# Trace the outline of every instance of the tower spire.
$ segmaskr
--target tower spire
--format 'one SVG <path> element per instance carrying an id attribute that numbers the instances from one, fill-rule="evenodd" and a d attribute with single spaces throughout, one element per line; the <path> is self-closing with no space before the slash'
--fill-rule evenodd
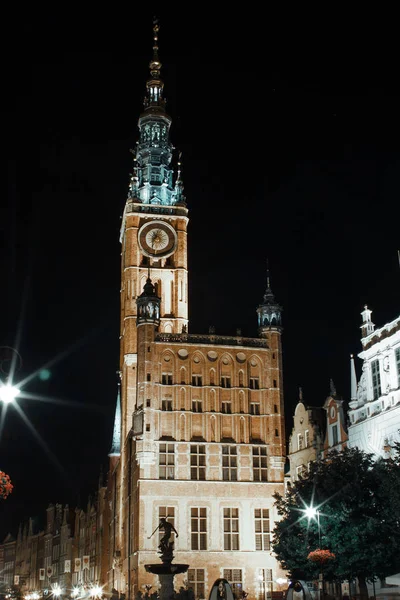
<path id="1" fill-rule="evenodd" d="M 355 363 L 353 354 L 350 355 L 351 363 L 351 401 L 353 401 L 357 400 L 357 380 L 356 376 Z"/>
<path id="2" fill-rule="evenodd" d="M 282 308 L 276 301 L 271 288 L 270 278 L 269 264 L 267 260 L 267 286 L 263 298 L 263 302 L 257 309 L 258 317 L 259 335 L 264 335 L 268 329 L 274 329 L 280 331 L 282 330 L 281 321 L 281 316 Z"/>

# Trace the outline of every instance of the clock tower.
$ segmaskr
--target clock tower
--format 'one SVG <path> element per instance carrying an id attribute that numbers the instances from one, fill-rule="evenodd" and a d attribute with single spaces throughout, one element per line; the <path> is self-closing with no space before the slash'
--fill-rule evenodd
<path id="1" fill-rule="evenodd" d="M 127 378 L 128 384 L 124 386 L 126 397 L 122 399 L 123 413 L 123 440 L 131 426 L 126 421 L 135 409 L 135 394 L 136 382 L 130 367 L 137 363 L 137 299 L 143 291 L 150 270 L 155 293 L 161 299 L 159 333 L 180 333 L 188 329 L 188 281 L 187 258 L 187 232 L 188 216 L 181 177 L 181 164 L 179 156 L 175 173 L 171 163 L 174 148 L 170 140 L 171 117 L 167 114 L 165 108 L 166 102 L 163 96 L 164 84 L 160 77 L 161 64 L 158 54 L 158 35 L 159 27 L 156 22 L 153 29 L 153 57 L 149 64 L 150 76 L 146 83 L 147 94 L 144 100 L 144 109 L 138 120 L 139 138 L 133 151 L 133 171 L 130 182 L 128 196 L 123 215 L 120 237 L 122 247 L 121 274 L 121 354 L 120 358 L 122 375 Z"/>

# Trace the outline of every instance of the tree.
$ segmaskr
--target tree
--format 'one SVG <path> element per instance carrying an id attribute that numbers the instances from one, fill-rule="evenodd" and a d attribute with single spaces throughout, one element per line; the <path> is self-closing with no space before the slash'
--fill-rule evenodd
<path id="1" fill-rule="evenodd" d="M 340 453 L 331 453 L 327 459 L 313 464 L 309 473 L 293 485 L 285 497 L 275 494 L 275 504 L 282 519 L 278 521 L 273 532 L 273 549 L 283 568 L 291 572 L 301 569 L 305 577 L 316 578 L 320 568 L 307 559 L 309 552 L 320 547 L 331 550 L 336 557 L 324 567 L 324 579 L 347 579 L 358 578 L 361 594 L 367 596 L 366 580 L 399 572 L 400 568 L 400 452 L 398 447 L 394 457 L 387 460 L 374 461 L 373 456 L 356 449 L 346 449 Z M 304 511 L 307 506 L 318 508 L 320 531 L 317 519 L 308 519 Z"/>

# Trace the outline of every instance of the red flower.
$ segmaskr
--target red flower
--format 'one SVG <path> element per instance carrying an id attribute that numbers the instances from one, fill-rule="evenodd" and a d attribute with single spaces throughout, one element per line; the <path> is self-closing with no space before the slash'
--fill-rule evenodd
<path id="1" fill-rule="evenodd" d="M 329 550 L 325 549 L 317 549 L 309 553 L 307 558 L 311 561 L 316 563 L 323 564 L 330 560 L 334 559 L 336 555 Z"/>
<path id="2" fill-rule="evenodd" d="M 13 486 L 11 483 L 10 478 L 7 474 L 2 471 L 0 471 L 0 498 L 6 499 L 8 495 L 12 492 Z"/>

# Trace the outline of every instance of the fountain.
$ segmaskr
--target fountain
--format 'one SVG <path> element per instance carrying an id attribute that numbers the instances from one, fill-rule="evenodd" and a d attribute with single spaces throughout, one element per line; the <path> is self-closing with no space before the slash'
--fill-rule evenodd
<path id="1" fill-rule="evenodd" d="M 147 572 L 158 575 L 160 583 L 160 600 L 171 600 L 174 596 L 174 588 L 173 581 L 175 575 L 184 573 L 189 569 L 189 564 L 173 564 L 173 551 L 174 543 L 170 540 L 172 529 L 178 538 L 178 533 L 172 524 L 167 521 L 166 518 L 161 518 L 159 524 L 152 534 L 147 538 L 149 539 L 159 530 L 165 531 L 158 547 L 162 563 L 145 564 L 145 568 Z"/>

